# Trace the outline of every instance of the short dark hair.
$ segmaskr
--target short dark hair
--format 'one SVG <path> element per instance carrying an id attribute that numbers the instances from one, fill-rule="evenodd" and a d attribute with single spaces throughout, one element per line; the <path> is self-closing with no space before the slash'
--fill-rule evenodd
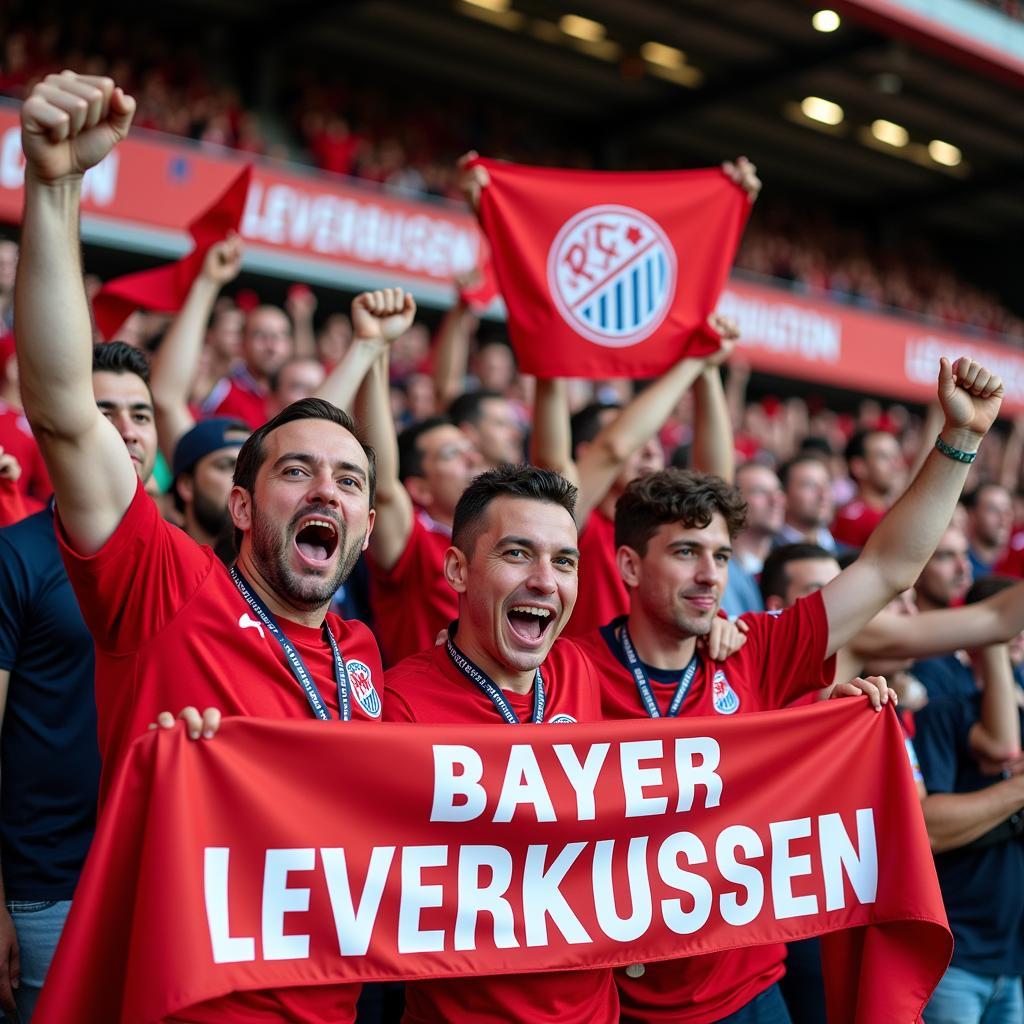
<path id="1" fill-rule="evenodd" d="M 991 574 L 975 580 L 965 595 L 965 604 L 973 604 L 985 600 L 1006 589 L 1020 582 L 1017 578 L 1006 576 Z"/>
<path id="2" fill-rule="evenodd" d="M 747 507 L 738 489 L 716 476 L 671 467 L 646 475 L 631 482 L 616 503 L 614 533 L 616 547 L 627 546 L 644 556 L 651 537 L 665 524 L 680 522 L 687 528 L 705 529 L 717 512 L 725 519 L 730 539 L 743 529 Z"/>
<path id="3" fill-rule="evenodd" d="M 835 454 L 831 444 L 826 438 L 819 435 L 807 435 L 801 442 L 799 448 L 799 454 L 807 454 L 816 455 L 821 459 L 826 460 L 830 458 Z"/>
<path id="4" fill-rule="evenodd" d="M 410 477 L 420 477 L 423 473 L 423 453 L 418 444 L 421 437 L 438 427 L 455 425 L 447 417 L 433 416 L 411 425 L 400 432 L 397 438 L 399 479 L 403 482 Z"/>
<path id="5" fill-rule="evenodd" d="M 270 376 L 268 381 L 270 393 L 276 393 L 280 385 L 281 376 L 286 368 L 293 365 L 303 363 L 312 363 L 318 365 L 322 365 L 316 356 L 308 355 L 294 355 L 286 359 Z"/>
<path id="6" fill-rule="evenodd" d="M 787 490 L 789 477 L 793 469 L 798 465 L 810 463 L 822 466 L 831 476 L 831 472 L 824 458 L 820 455 L 807 451 L 797 454 L 782 464 L 778 471 L 778 476 L 783 490 Z"/>
<path id="7" fill-rule="evenodd" d="M 108 372 L 118 374 L 133 374 L 139 377 L 149 389 L 150 371 L 149 361 L 144 353 L 122 341 L 99 342 L 93 346 L 92 372 Z"/>
<path id="8" fill-rule="evenodd" d="M 490 400 L 506 401 L 506 397 L 498 391 L 484 389 L 465 393 L 456 397 L 449 405 L 447 415 L 451 422 L 457 426 L 463 423 L 478 424 L 483 415 L 483 402 Z"/>
<path id="9" fill-rule="evenodd" d="M 817 544 L 801 542 L 777 546 L 771 551 L 765 561 L 759 581 L 759 586 L 762 598 L 766 603 L 770 596 L 784 598 L 790 582 L 787 566 L 791 563 L 797 561 L 826 559 L 835 560 L 835 555 Z"/>
<path id="10" fill-rule="evenodd" d="M 602 414 L 608 410 L 621 410 L 622 406 L 616 403 L 600 402 L 594 402 L 585 406 L 574 414 L 570 419 L 571 441 L 574 457 L 578 446 L 582 443 L 593 441 L 598 435 L 603 427 L 602 420 Z"/>
<path id="11" fill-rule="evenodd" d="M 305 419 L 324 420 L 337 424 L 351 433 L 359 443 L 368 461 L 368 495 L 370 508 L 374 507 L 376 480 L 376 458 L 374 450 L 362 440 L 352 417 L 346 412 L 326 400 L 311 397 L 294 402 L 251 434 L 245 441 L 239 450 L 233 477 L 233 484 L 254 493 L 257 474 L 266 457 L 264 441 L 271 432 L 288 423 Z M 242 531 L 235 528 L 234 535 L 236 549 L 241 547 Z"/>
<path id="12" fill-rule="evenodd" d="M 997 481 L 988 480 L 980 483 L 972 490 L 962 495 L 960 500 L 966 509 L 971 510 L 976 508 L 980 500 L 983 493 L 988 490 L 997 489 L 1012 497 L 1011 492 Z"/>
<path id="13" fill-rule="evenodd" d="M 853 458 L 862 458 L 866 456 L 868 439 L 874 436 L 881 435 L 893 437 L 889 432 L 876 427 L 867 429 L 859 430 L 852 435 L 846 445 L 844 452 L 844 456 L 848 464 Z"/>
<path id="14" fill-rule="evenodd" d="M 558 473 L 527 465 L 512 465 L 506 464 L 480 474 L 469 484 L 456 505 L 452 528 L 452 544 L 471 557 L 477 538 L 485 528 L 485 511 L 496 498 L 508 497 L 547 502 L 562 507 L 574 518 L 578 489 Z"/>

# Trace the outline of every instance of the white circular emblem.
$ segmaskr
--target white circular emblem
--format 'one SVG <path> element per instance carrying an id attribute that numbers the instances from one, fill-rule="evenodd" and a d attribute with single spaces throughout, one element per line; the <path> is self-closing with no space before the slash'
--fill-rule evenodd
<path id="1" fill-rule="evenodd" d="M 547 270 L 549 290 L 558 311 L 573 330 L 596 344 L 608 347 L 626 347 L 640 342 L 659 327 L 671 306 L 676 286 L 676 255 L 666 233 L 653 219 L 638 210 L 618 205 L 599 205 L 582 210 L 563 224 L 548 253 Z"/>
<path id="2" fill-rule="evenodd" d="M 549 720 L 549 724 L 577 724 L 577 720 L 571 716 L 566 714 L 558 714 Z"/>
<path id="3" fill-rule="evenodd" d="M 715 711 L 720 714 L 730 715 L 736 712 L 740 705 L 739 697 L 732 688 L 724 672 L 719 670 L 714 673 L 712 685 L 713 705 Z"/>
<path id="4" fill-rule="evenodd" d="M 345 662 L 351 687 L 351 695 L 362 710 L 369 716 L 373 718 L 379 718 L 382 710 L 382 703 L 372 681 L 372 673 L 368 666 L 359 661 L 352 660 Z"/>
<path id="5" fill-rule="evenodd" d="M 646 969 L 644 964 L 637 963 L 628 965 L 625 969 L 625 972 L 627 976 L 634 979 L 642 977 L 645 973 Z"/>

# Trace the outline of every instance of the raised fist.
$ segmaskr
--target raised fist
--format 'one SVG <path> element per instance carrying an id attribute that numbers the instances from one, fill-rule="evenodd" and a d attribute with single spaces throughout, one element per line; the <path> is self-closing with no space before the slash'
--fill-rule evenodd
<path id="1" fill-rule="evenodd" d="M 22 142 L 27 164 L 26 171 L 40 181 L 51 183 L 81 174 L 102 160 L 127 133 L 135 110 L 135 102 L 107 77 L 79 75 L 69 70 L 57 74 L 51 74 L 35 86 L 21 108 Z"/>
<path id="2" fill-rule="evenodd" d="M 478 153 L 474 151 L 469 151 L 457 160 L 458 173 L 457 186 L 475 214 L 479 212 L 479 205 L 482 189 L 490 185 L 490 178 L 487 169 L 481 166 L 469 167 L 470 163 L 478 158 Z"/>
<path id="3" fill-rule="evenodd" d="M 723 365 L 729 360 L 733 353 L 740 335 L 737 323 L 731 318 L 714 312 L 708 319 L 708 323 L 711 329 L 720 337 L 721 341 L 719 349 L 707 357 L 706 363 L 710 367 L 719 367 Z"/>
<path id="4" fill-rule="evenodd" d="M 411 327 L 415 316 L 416 305 L 412 295 L 399 288 L 389 288 L 360 294 L 354 300 L 352 306 L 352 316 L 353 336 L 356 341 L 376 342 L 388 345 Z"/>
<path id="5" fill-rule="evenodd" d="M 221 287 L 236 279 L 240 272 L 244 247 L 240 236 L 235 232 L 230 232 L 224 239 L 212 245 L 205 255 L 202 274 Z"/>
<path id="6" fill-rule="evenodd" d="M 938 397 L 946 419 L 945 429 L 963 430 L 975 435 L 980 439 L 989 429 L 997 417 L 1003 399 L 1004 389 L 1001 379 L 973 360 L 963 357 L 952 364 L 945 358 L 941 358 L 938 382 Z"/>
<path id="7" fill-rule="evenodd" d="M 740 156 L 734 161 L 726 161 L 721 166 L 722 170 L 731 181 L 743 189 L 751 203 L 756 200 L 762 187 L 762 183 L 757 174 L 756 166 L 745 156 Z"/>

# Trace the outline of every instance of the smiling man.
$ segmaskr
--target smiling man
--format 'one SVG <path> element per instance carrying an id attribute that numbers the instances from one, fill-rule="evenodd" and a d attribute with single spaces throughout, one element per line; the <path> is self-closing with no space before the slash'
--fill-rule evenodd
<path id="1" fill-rule="evenodd" d="M 454 512 L 452 544 L 444 559 L 445 578 L 458 597 L 459 619 L 450 625 L 446 642 L 400 663 L 386 676 L 385 719 L 392 721 L 428 723 L 477 723 L 485 725 L 595 721 L 600 718 L 598 683 L 588 660 L 574 641 L 557 639 L 574 607 L 577 595 L 578 533 L 573 516 L 577 489 L 556 473 L 525 466 L 506 466 L 483 474 L 467 487 Z M 578 1024 L 611 1024 L 618 1021 L 618 1001 L 609 969 L 408 983 L 405 1024 L 470 1020 L 482 1024 L 504 1022 Z"/>
<path id="2" fill-rule="evenodd" d="M 377 644 L 365 626 L 328 614 L 329 601 L 367 542 L 373 524 L 374 454 L 359 441 L 347 414 L 318 398 L 296 402 L 252 434 L 239 449 L 229 507 L 238 549 L 237 563 L 229 570 L 186 534 L 162 520 L 139 480 L 154 452 L 151 399 L 144 382 L 133 374 L 92 373 L 91 327 L 79 260 L 78 220 L 83 172 L 103 158 L 128 131 L 135 103 L 109 80 L 63 72 L 37 85 L 21 110 L 26 161 L 24 227 L 27 235 L 16 286 L 19 355 L 26 413 L 35 430 L 57 494 L 57 541 L 95 647 L 98 736 L 103 765 L 100 803 L 124 749 L 164 708 L 215 707 L 227 715 L 378 722 L 382 711 L 376 689 L 382 674 Z M 188 1010 L 189 1024 L 299 1020 L 313 1024 L 353 1021 L 358 984 L 235 993 Z M 148 427 L 139 422 L 136 438 L 127 432 L 132 417 L 145 415 Z M 380 315 L 371 301 L 367 316 Z"/>

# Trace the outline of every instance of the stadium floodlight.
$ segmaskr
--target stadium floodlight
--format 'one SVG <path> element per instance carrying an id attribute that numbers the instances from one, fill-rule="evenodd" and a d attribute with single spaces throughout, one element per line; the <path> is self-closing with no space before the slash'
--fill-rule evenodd
<path id="1" fill-rule="evenodd" d="M 511 4 L 511 0 L 463 0 L 461 2 L 474 6 L 498 13 L 506 13 L 510 8 Z"/>
<path id="2" fill-rule="evenodd" d="M 640 50 L 641 57 L 649 63 L 662 67 L 674 69 L 681 68 L 685 62 L 685 54 L 677 48 L 653 41 L 644 42 Z"/>
<path id="3" fill-rule="evenodd" d="M 933 140 L 927 145 L 928 153 L 932 160 L 942 165 L 950 167 L 958 166 L 962 159 L 962 154 L 959 148 L 941 140 Z"/>
<path id="4" fill-rule="evenodd" d="M 566 14 L 561 17 L 558 23 L 560 28 L 566 35 L 588 42 L 600 42 L 606 37 L 606 27 L 599 22 L 574 14 Z"/>
<path id="5" fill-rule="evenodd" d="M 835 103 L 820 97 L 808 96 L 801 101 L 800 108 L 804 116 L 812 120 L 829 125 L 838 125 L 844 120 L 844 112 L 842 107 Z"/>
<path id="6" fill-rule="evenodd" d="M 840 17 L 835 11 L 828 9 L 823 9 L 816 12 L 812 18 L 812 25 L 815 30 L 824 33 L 830 33 L 835 31 L 840 27 L 841 21 Z"/>
<path id="7" fill-rule="evenodd" d="M 909 141 L 909 132 L 902 126 L 884 119 L 877 119 L 871 123 L 871 132 L 875 139 L 895 147 L 905 147 Z"/>

